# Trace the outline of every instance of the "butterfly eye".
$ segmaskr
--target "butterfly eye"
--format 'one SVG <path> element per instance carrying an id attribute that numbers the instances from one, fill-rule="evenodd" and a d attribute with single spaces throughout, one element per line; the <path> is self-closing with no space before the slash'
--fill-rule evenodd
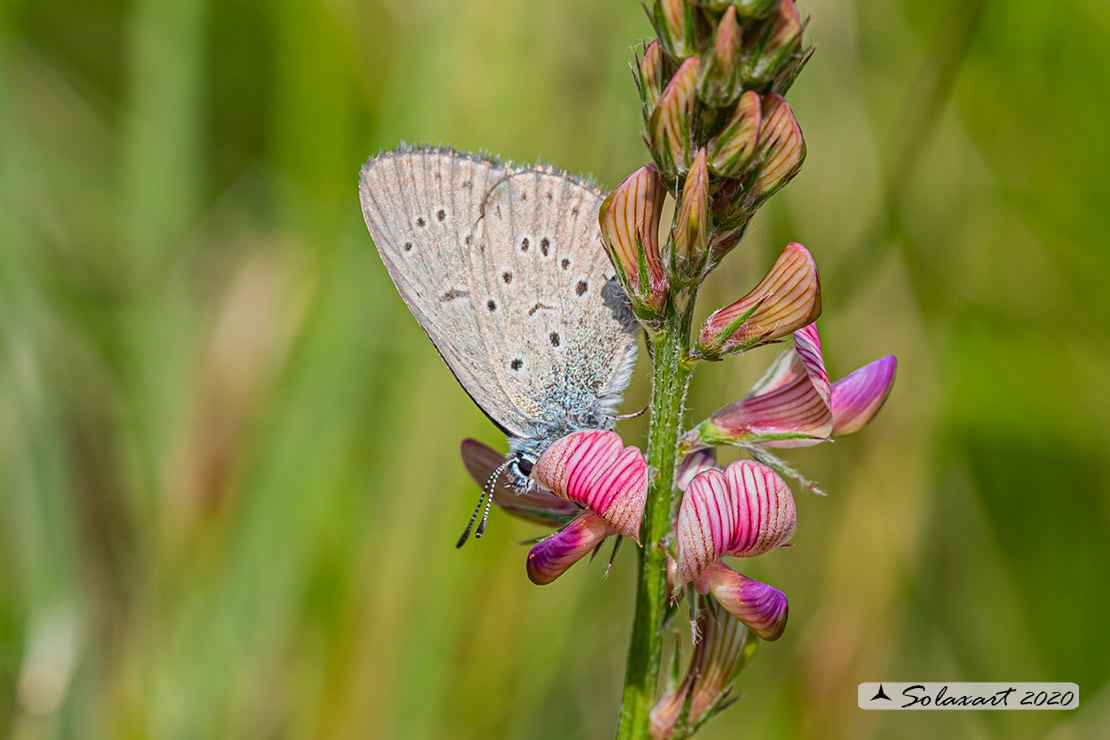
<path id="1" fill-rule="evenodd" d="M 526 458 L 523 458 L 517 461 L 517 468 L 523 476 L 529 476 L 531 473 L 533 468 L 534 462 Z"/>

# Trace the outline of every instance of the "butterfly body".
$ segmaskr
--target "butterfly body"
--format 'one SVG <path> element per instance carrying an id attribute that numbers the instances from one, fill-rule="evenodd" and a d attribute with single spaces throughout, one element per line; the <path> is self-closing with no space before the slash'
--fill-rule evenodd
<path id="1" fill-rule="evenodd" d="M 635 360 L 635 322 L 602 245 L 597 217 L 602 197 L 600 191 L 568 175 L 542 166 L 514 167 L 483 157 L 444 148 L 403 148 L 371 158 L 361 170 L 360 195 L 365 221 L 396 288 L 459 382 L 484 413 L 508 436 L 510 453 L 508 469 L 518 489 L 528 488 L 531 465 L 552 441 L 577 430 L 610 428 Z"/>

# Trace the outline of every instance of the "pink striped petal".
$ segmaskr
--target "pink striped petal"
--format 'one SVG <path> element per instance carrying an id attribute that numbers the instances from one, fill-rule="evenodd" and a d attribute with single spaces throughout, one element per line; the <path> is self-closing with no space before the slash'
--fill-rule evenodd
<path id="1" fill-rule="evenodd" d="M 710 594 L 731 614 L 746 625 L 763 640 L 773 641 L 782 636 L 786 626 L 788 615 L 788 603 L 785 595 L 781 590 L 745 576 L 716 560 L 694 583 L 699 593 Z"/>
<path id="2" fill-rule="evenodd" d="M 748 459 L 731 463 L 724 471 L 713 469 L 704 471 L 693 479 L 680 505 L 676 533 L 677 588 L 693 581 L 722 556 L 752 557 L 782 545 L 793 535 L 796 523 L 796 511 L 793 497 L 785 482 L 770 468 Z"/>
<path id="3" fill-rule="evenodd" d="M 795 447 L 812 445 L 828 439 L 833 430 L 833 417 L 829 405 L 821 395 L 803 356 L 794 348 L 780 355 L 763 378 L 745 398 L 719 410 L 697 428 L 698 441 L 707 444 L 759 444 L 772 447 Z"/>
<path id="4" fill-rule="evenodd" d="M 892 389 L 897 367 L 897 359 L 892 355 L 888 355 L 860 368 L 832 385 L 831 404 L 834 423 L 833 434 L 838 436 L 853 433 L 863 427 L 878 412 Z"/>
<path id="5" fill-rule="evenodd" d="M 586 511 L 577 519 L 560 531 L 542 540 L 531 548 L 527 557 L 527 573 L 530 580 L 537 585 L 545 585 L 552 582 L 614 532 L 602 518 L 592 511 Z"/>
<path id="6" fill-rule="evenodd" d="M 688 696 L 691 703 L 685 726 L 679 730 L 695 728 L 707 713 L 728 689 L 729 685 L 754 653 L 756 643 L 742 623 L 723 610 L 703 605 L 699 612 L 698 630 L 702 638 L 695 646 L 690 665 L 681 684 L 662 698 L 652 710 L 650 733 L 653 740 L 667 740 L 673 736 Z"/>
<path id="7" fill-rule="evenodd" d="M 557 496 L 586 506 L 602 516 L 617 533 L 639 542 L 639 533 L 648 485 L 646 462 L 638 449 L 632 446 L 624 447 L 621 438 L 613 431 L 591 430 L 571 434 L 556 441 L 541 456 L 533 468 L 532 477 L 539 485 L 550 490 Z"/>
<path id="8" fill-rule="evenodd" d="M 816 323 L 812 323 L 793 333 L 794 349 L 800 357 L 811 382 L 825 403 L 831 405 L 831 393 L 829 377 L 824 363 L 820 338 Z"/>
<path id="9" fill-rule="evenodd" d="M 689 453 L 683 459 L 676 474 L 675 485 L 678 490 L 685 492 L 694 477 L 705 470 L 719 468 L 716 457 L 716 452 L 714 448 L 703 448 Z"/>
<path id="10" fill-rule="evenodd" d="M 504 511 L 521 519 L 551 526 L 562 526 L 581 513 L 581 508 L 574 503 L 560 498 L 547 491 L 538 488 L 524 493 L 518 493 L 509 486 L 506 478 L 502 477 L 493 488 L 493 500 Z M 460 452 L 463 463 L 470 476 L 479 487 L 484 487 L 493 473 L 506 459 L 503 454 L 476 440 L 467 438 L 460 443 Z"/>

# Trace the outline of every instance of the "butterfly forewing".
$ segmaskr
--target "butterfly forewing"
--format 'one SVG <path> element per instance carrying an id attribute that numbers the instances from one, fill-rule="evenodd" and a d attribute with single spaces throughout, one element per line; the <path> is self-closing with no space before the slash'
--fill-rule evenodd
<path id="1" fill-rule="evenodd" d="M 438 149 L 403 149 L 371 159 L 362 170 L 361 199 L 367 224 L 396 287 L 461 384 L 487 414 L 510 435 L 521 439 L 540 438 L 585 424 L 606 425 L 626 382 L 635 350 L 632 318 L 618 292 L 604 289 L 612 270 L 601 244 L 597 218 L 601 194 L 569 176 L 535 168 L 514 169 L 473 155 Z"/>

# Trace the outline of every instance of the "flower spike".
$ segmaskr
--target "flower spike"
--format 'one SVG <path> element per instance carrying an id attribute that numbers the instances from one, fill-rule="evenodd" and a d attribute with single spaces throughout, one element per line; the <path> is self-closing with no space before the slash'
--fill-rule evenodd
<path id="1" fill-rule="evenodd" d="M 746 625 L 762 639 L 772 641 L 779 639 L 785 631 L 788 617 L 788 603 L 785 594 L 780 590 L 737 572 L 717 560 L 694 582 L 699 593 L 712 595 L 717 602 L 732 615 Z"/>
<path id="2" fill-rule="evenodd" d="M 608 536 L 615 532 L 600 515 L 588 510 L 560 531 L 540 541 L 531 548 L 527 556 L 526 567 L 528 577 L 535 585 L 546 585 L 554 581 L 568 569 L 596 547 Z"/>
<path id="3" fill-rule="evenodd" d="M 834 427 L 831 433 L 835 436 L 850 434 L 858 430 L 868 423 L 883 405 L 893 386 L 898 360 L 892 355 L 887 355 L 864 366 L 832 384 L 831 393 L 831 407 Z"/>
<path id="4" fill-rule="evenodd" d="M 599 222 L 610 259 L 638 317 L 650 321 L 658 316 L 667 297 L 668 288 L 659 246 L 659 220 L 667 191 L 653 162 L 633 172 L 618 185 L 602 204 L 599 213 Z"/>
<path id="5" fill-rule="evenodd" d="M 681 502 L 676 530 L 677 589 L 694 580 L 721 556 L 749 557 L 759 555 L 784 544 L 793 535 L 796 524 L 796 509 L 792 495 L 786 483 L 770 468 L 749 460 L 730 463 L 724 471 L 712 469 L 703 472 L 694 478 Z"/>
<path id="6" fill-rule="evenodd" d="M 637 447 L 624 447 L 619 435 L 610 431 L 592 430 L 573 433 L 554 442 L 539 458 L 532 471 L 533 480 L 559 497 L 587 506 L 602 517 L 615 532 L 639 542 L 639 533 L 648 485 L 646 462 Z"/>
<path id="7" fill-rule="evenodd" d="M 738 301 L 713 313 L 704 323 L 699 333 L 693 355 L 699 359 L 717 360 L 726 354 L 749 349 L 778 339 L 814 321 L 821 311 L 820 286 L 816 264 L 808 250 L 800 244 L 792 243 L 785 248 L 768 273 L 754 289 Z"/>

